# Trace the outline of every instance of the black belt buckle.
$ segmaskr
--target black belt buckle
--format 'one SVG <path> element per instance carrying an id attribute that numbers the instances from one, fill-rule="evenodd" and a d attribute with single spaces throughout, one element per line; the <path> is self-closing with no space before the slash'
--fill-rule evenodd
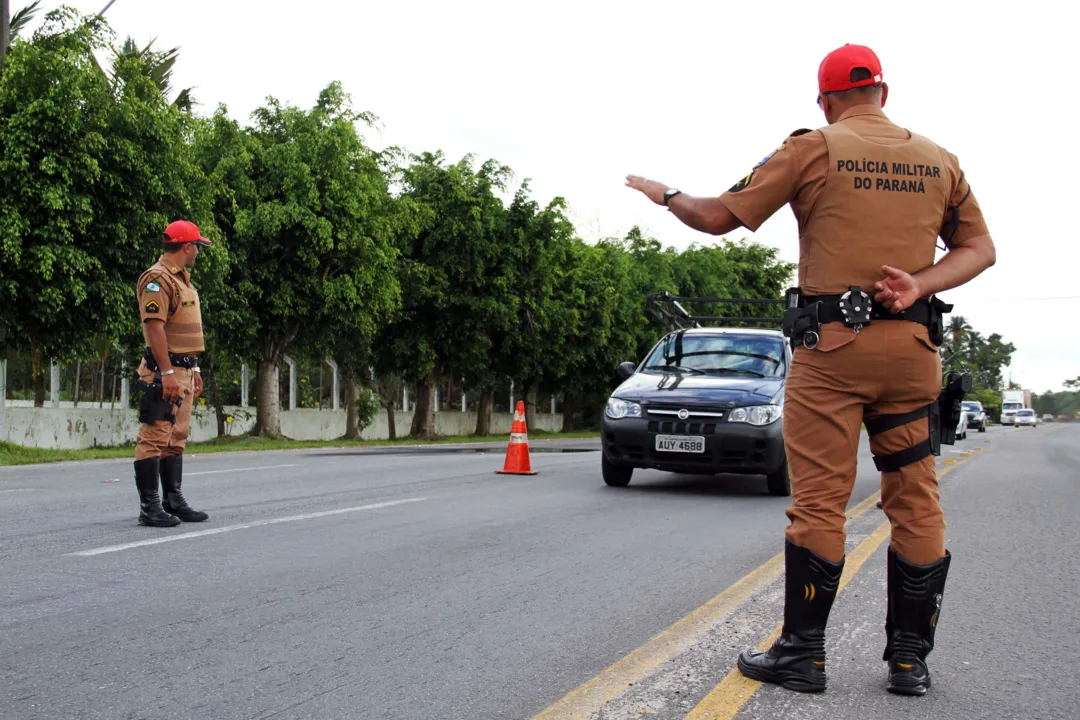
<path id="1" fill-rule="evenodd" d="M 864 326 L 870 324 L 873 310 L 873 302 L 871 297 L 858 286 L 850 286 L 848 291 L 841 296 L 838 302 L 840 311 L 843 317 L 843 322 L 845 326 L 854 328 L 856 333 Z"/>

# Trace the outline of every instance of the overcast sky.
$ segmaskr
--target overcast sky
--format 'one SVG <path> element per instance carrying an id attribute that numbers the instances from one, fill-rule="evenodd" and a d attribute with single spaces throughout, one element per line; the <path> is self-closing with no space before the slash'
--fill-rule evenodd
<path id="1" fill-rule="evenodd" d="M 1080 335 L 1072 325 L 1080 315 L 1079 256 L 1074 220 L 1077 162 L 1075 116 L 1060 103 L 1071 96 L 1077 44 L 1066 3 L 1025 2 L 996 5 L 970 1 L 903 2 L 894 6 L 863 2 L 593 2 L 589 0 L 412 2 L 116 0 L 106 15 L 120 42 L 126 36 L 182 50 L 174 75 L 176 88 L 193 86 L 203 114 L 224 102 L 233 117 L 243 120 L 269 95 L 307 108 L 327 83 L 340 79 L 357 107 L 380 117 L 380 131 L 365 133 L 371 146 L 400 145 L 413 152 L 442 149 L 452 162 L 468 153 L 502 162 L 531 182 L 537 200 L 563 195 L 584 240 L 625 234 L 634 224 L 678 249 L 715 239 L 683 227 L 673 216 L 622 185 L 627 173 L 641 174 L 701 195 L 724 192 L 796 128 L 821 126 L 825 122 L 815 102 L 817 67 L 825 53 L 846 42 L 869 45 L 878 53 L 891 94 L 885 110 L 891 119 L 957 154 L 986 215 L 998 252 L 998 264 L 968 285 L 942 295 L 982 334 L 999 333 L 1018 347 L 1007 376 L 1037 392 L 1060 389 L 1064 380 L 1080 376 Z M 779 249 L 783 259 L 797 260 L 797 230 L 790 208 L 783 208 L 751 237 Z M 81 12 L 99 12 L 109 0 L 71 0 Z M 61 3 L 42 0 L 46 12 Z"/>

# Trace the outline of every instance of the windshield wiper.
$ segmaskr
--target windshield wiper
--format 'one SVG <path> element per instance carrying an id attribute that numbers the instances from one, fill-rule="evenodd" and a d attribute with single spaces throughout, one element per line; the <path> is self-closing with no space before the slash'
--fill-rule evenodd
<path id="1" fill-rule="evenodd" d="M 696 374 L 705 374 L 705 372 L 696 368 L 691 368 L 674 365 L 651 365 L 644 368 L 646 370 L 657 370 L 666 371 L 673 370 L 679 372 L 684 372 Z"/>
<path id="2" fill-rule="evenodd" d="M 747 374 L 756 377 L 764 378 L 768 376 L 758 372 L 745 369 L 723 368 L 716 368 L 706 371 L 711 374 Z"/>

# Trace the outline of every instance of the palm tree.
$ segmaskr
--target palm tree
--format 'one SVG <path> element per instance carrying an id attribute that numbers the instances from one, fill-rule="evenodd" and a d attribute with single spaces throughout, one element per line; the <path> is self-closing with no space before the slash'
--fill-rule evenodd
<path id="1" fill-rule="evenodd" d="M 140 49 L 132 37 L 127 37 L 119 51 L 114 49 L 114 65 L 121 58 L 137 58 L 145 64 L 148 76 L 158 88 L 163 96 L 167 98 L 172 92 L 172 74 L 174 66 L 178 58 L 179 48 L 175 47 L 169 50 L 163 51 L 153 50 L 154 39 L 150 41 L 144 48 Z M 186 88 L 179 91 L 173 103 L 176 107 L 185 112 L 191 112 L 196 102 L 192 94 L 193 88 Z"/>
<path id="2" fill-rule="evenodd" d="M 9 38 L 12 40 L 19 36 L 19 33 L 32 21 L 38 10 L 40 0 L 36 0 L 31 5 L 24 7 L 18 11 L 11 17 L 9 25 Z"/>
<path id="3" fill-rule="evenodd" d="M 8 2 L 2 2 L 2 12 L 0 12 L 0 60 L 1 62 L 10 44 L 30 22 L 36 14 L 40 0 L 36 0 L 30 5 L 19 10 L 8 20 Z M 7 27 L 3 27 L 2 23 L 6 23 Z"/>
<path id="4" fill-rule="evenodd" d="M 972 329 L 972 327 L 963 316 L 956 316 L 951 319 L 949 327 L 949 331 L 954 352 L 958 352 L 964 340 L 968 335 Z"/>

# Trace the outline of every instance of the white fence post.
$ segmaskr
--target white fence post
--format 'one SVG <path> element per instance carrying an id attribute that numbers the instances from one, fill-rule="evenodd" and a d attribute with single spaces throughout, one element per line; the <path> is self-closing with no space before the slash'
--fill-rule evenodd
<path id="1" fill-rule="evenodd" d="M 509 398 L 510 402 L 509 407 L 509 411 L 512 415 L 515 411 L 514 400 L 514 382 L 512 379 L 510 382 L 510 394 Z"/>
<path id="2" fill-rule="evenodd" d="M 6 359 L 0 359 L 0 440 L 6 440 L 7 435 L 6 424 L 6 399 L 7 389 L 6 385 L 7 369 L 7 363 Z"/>
<path id="3" fill-rule="evenodd" d="M 296 362 L 290 357 L 284 354 L 283 358 L 289 368 L 289 410 L 296 410 L 297 381 L 296 370 Z"/>
<path id="4" fill-rule="evenodd" d="M 240 404 L 242 408 L 247 408 L 249 403 L 249 369 L 247 363 L 241 363 L 241 397 Z"/>
<path id="5" fill-rule="evenodd" d="M 553 393 L 550 400 L 550 414 L 554 415 L 556 412 L 556 399 Z"/>
<path id="6" fill-rule="evenodd" d="M 327 358 L 326 362 L 332 369 L 332 394 L 333 392 L 332 409 L 336 411 L 339 409 L 339 387 L 338 383 L 339 373 L 338 366 L 334 360 Z"/>
<path id="7" fill-rule="evenodd" d="M 409 404 L 408 389 L 406 386 L 403 390 L 403 411 L 408 413 L 409 409 Z"/>
<path id="8" fill-rule="evenodd" d="M 60 377 L 60 369 L 55 360 L 50 360 L 50 400 L 53 407 L 59 407 Z"/>
<path id="9" fill-rule="evenodd" d="M 439 395 L 439 388 L 437 384 L 435 388 L 434 399 L 434 406 L 435 412 L 438 412 L 440 408 Z"/>
<path id="10" fill-rule="evenodd" d="M 462 383 L 461 406 L 461 411 L 466 413 L 467 407 L 467 400 L 465 388 L 464 384 L 465 380 L 462 377 Z"/>

